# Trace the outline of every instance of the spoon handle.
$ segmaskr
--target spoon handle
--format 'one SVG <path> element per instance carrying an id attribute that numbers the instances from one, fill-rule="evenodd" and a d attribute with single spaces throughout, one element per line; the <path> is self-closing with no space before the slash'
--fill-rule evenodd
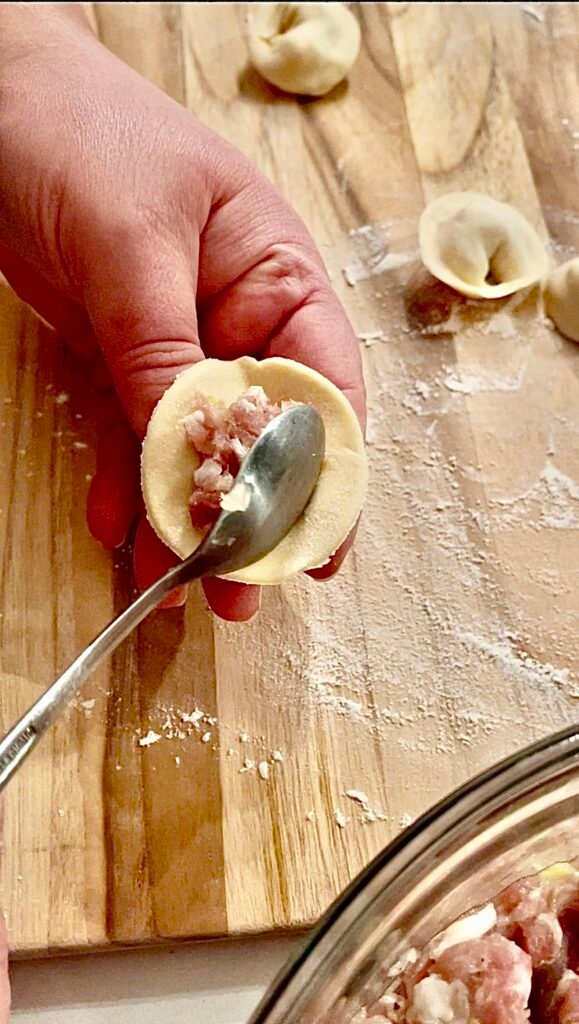
<path id="1" fill-rule="evenodd" d="M 167 595 L 177 585 L 183 581 L 182 563 L 170 571 L 145 591 L 125 610 L 106 627 L 48 688 L 0 741 L 0 792 L 60 712 L 74 697 L 83 683 L 98 666 Z M 190 562 L 187 580 L 196 575 Z"/>

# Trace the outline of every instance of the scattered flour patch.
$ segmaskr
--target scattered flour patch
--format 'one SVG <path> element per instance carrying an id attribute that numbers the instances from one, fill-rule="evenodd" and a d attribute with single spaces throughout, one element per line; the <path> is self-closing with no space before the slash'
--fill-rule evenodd
<path id="1" fill-rule="evenodd" d="M 462 643 L 480 652 L 487 658 L 498 663 L 507 674 L 529 684 L 551 684 L 558 687 L 566 688 L 577 681 L 567 667 L 559 668 L 548 662 L 541 662 L 524 651 L 520 651 L 514 646 L 512 638 L 507 634 L 495 639 L 491 640 L 467 630 L 459 630 L 458 635 Z"/>
<path id="2" fill-rule="evenodd" d="M 492 373 L 481 368 L 470 370 L 457 368 L 448 373 L 443 380 L 444 386 L 450 391 L 466 395 L 472 395 L 491 392 L 515 392 L 520 390 L 524 379 L 525 368 L 523 366 L 516 375 L 506 377 L 498 373 Z"/>
<path id="3" fill-rule="evenodd" d="M 521 494 L 489 499 L 489 503 L 503 509 L 498 525 L 510 528 L 518 524 L 525 529 L 538 529 L 545 528 L 564 530 L 579 530 L 579 484 L 560 470 L 551 462 L 547 462 L 535 482 Z"/>
<path id="4" fill-rule="evenodd" d="M 406 266 L 418 259 L 418 250 L 397 252 L 390 249 L 389 231 L 384 227 L 375 227 L 371 225 L 364 225 L 348 233 L 354 247 L 355 255 L 354 259 L 341 269 L 348 285 L 354 287 L 357 283 Z"/>

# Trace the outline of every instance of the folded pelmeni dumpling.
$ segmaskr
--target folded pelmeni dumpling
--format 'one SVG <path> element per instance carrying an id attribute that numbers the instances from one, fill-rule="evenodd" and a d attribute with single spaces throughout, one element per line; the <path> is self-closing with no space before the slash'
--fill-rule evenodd
<path id="1" fill-rule="evenodd" d="M 268 82 L 289 93 L 320 97 L 327 93 L 345 77 L 357 58 L 360 45 L 360 29 L 357 19 L 344 4 L 333 2 L 321 3 L 257 3 L 250 5 L 249 18 L 248 43 L 252 64 Z"/>
<path id="2" fill-rule="evenodd" d="M 575 257 L 556 268 L 546 281 L 543 294 L 545 309 L 561 333 L 572 340 L 579 341 L 579 257 Z"/>
<path id="3" fill-rule="evenodd" d="M 513 207 L 476 192 L 457 192 L 444 195 L 430 203 L 421 216 L 419 228 L 420 249 L 423 262 L 433 275 L 459 292 L 470 297 L 495 298 L 508 295 L 533 284 L 548 272 L 550 262 L 545 246 L 534 229 L 520 212 Z"/>
<path id="4" fill-rule="evenodd" d="M 326 451 L 317 485 L 303 515 L 276 548 L 258 562 L 227 577 L 238 581 L 265 585 L 281 583 L 296 573 L 323 565 L 345 539 L 358 518 L 367 487 L 367 464 L 361 427 L 349 402 L 337 387 L 313 369 L 282 357 L 258 361 L 247 356 L 233 361 L 206 359 L 180 373 L 155 408 L 143 443 L 141 465 L 142 486 L 148 519 L 159 537 L 183 559 L 196 549 L 222 508 L 221 501 L 229 491 L 244 456 L 268 422 L 283 410 L 285 403 L 305 403 L 314 406 L 325 421 Z"/>

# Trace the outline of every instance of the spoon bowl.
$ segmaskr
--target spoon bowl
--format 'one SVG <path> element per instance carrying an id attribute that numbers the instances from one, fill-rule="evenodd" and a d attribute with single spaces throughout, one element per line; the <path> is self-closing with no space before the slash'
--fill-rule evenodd
<path id="1" fill-rule="evenodd" d="M 180 567 L 180 583 L 199 576 L 226 574 L 239 570 L 259 560 L 273 550 L 287 534 L 302 514 L 317 484 L 325 449 L 325 432 L 322 418 L 313 407 L 305 404 L 290 408 L 270 422 L 244 460 L 230 492 L 222 500 L 223 511 L 206 538 Z"/>

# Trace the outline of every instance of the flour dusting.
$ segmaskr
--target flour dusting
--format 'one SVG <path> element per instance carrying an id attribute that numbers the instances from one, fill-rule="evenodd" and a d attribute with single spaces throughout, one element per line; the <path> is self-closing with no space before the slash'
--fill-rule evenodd
<path id="1" fill-rule="evenodd" d="M 451 371 L 444 379 L 444 386 L 449 390 L 467 395 L 478 394 L 493 391 L 519 391 L 523 382 L 524 370 L 522 369 L 515 377 L 506 377 L 500 373 L 489 373 L 482 370 L 476 373 L 460 370 Z"/>
<path id="2" fill-rule="evenodd" d="M 354 255 L 342 269 L 346 283 L 353 288 L 360 282 L 398 270 L 416 262 L 419 256 L 417 248 L 407 251 L 399 251 L 393 247 L 391 224 L 385 223 L 381 225 L 365 225 L 349 232 L 349 238 Z"/>

